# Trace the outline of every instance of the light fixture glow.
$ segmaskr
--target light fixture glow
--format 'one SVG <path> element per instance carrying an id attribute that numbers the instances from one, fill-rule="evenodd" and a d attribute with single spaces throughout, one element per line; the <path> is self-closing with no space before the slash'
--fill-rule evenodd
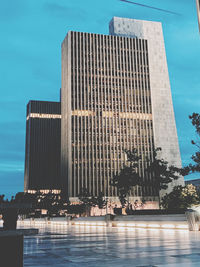
<path id="1" fill-rule="evenodd" d="M 117 223 L 117 226 L 126 226 L 125 223 Z"/>
<path id="2" fill-rule="evenodd" d="M 148 224 L 144 224 L 140 223 L 141 224 L 136 224 L 136 227 L 146 227 L 147 225 Z"/>
<path id="3" fill-rule="evenodd" d="M 150 227 L 155 228 L 160 228 L 160 225 L 158 224 L 149 224 L 146 226 Z"/>
<path id="4" fill-rule="evenodd" d="M 164 224 L 160 227 L 168 229 L 169 228 L 175 228 L 175 225 L 169 224 Z"/>
<path id="5" fill-rule="evenodd" d="M 181 229 L 188 229 L 188 225 L 177 225 L 176 228 Z"/>
<path id="6" fill-rule="evenodd" d="M 135 226 L 135 223 L 130 223 L 126 224 L 128 227 L 132 227 Z"/>

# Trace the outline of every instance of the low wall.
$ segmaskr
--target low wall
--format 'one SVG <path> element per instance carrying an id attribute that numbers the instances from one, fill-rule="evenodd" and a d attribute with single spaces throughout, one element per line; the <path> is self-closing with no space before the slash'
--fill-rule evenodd
<path id="1" fill-rule="evenodd" d="M 22 267 L 23 265 L 23 234 L 19 233 L 17 232 L 19 231 L 0 231 L 0 260 L 2 265 L 0 266 L 8 266 Z"/>
<path id="2" fill-rule="evenodd" d="M 116 216 L 112 222 L 112 226 L 115 227 L 115 226 L 120 227 L 124 226 L 125 227 L 147 228 L 166 229 L 188 229 L 188 223 L 185 215 L 181 214 L 181 215 L 140 215 L 118 216 Z"/>
<path id="3" fill-rule="evenodd" d="M 114 221 L 162 221 L 171 221 L 175 222 L 176 221 L 183 222 L 187 222 L 187 220 L 185 214 L 170 214 L 166 215 L 130 215 L 126 216 L 120 215 L 114 217 Z"/>
<path id="4" fill-rule="evenodd" d="M 145 215 L 113 216 L 109 216 L 89 217 L 77 218 L 69 222 L 72 225 L 91 225 L 95 226 L 102 225 L 113 227 L 127 227 L 142 228 L 163 229 L 188 229 L 188 225 L 187 221 L 186 216 L 181 214 L 182 215 L 176 215 Z"/>
<path id="5" fill-rule="evenodd" d="M 39 226 L 37 227 L 44 225 L 42 226 L 49 225 L 68 225 L 68 221 L 70 220 L 70 217 L 56 217 L 54 218 L 31 218 L 22 220 L 18 220 L 17 222 L 17 226 L 21 225 L 28 226 Z"/>
<path id="6" fill-rule="evenodd" d="M 54 226 L 59 226 L 76 225 L 83 226 L 87 225 L 94 226 L 98 226 L 121 227 L 143 228 L 156 229 L 188 229 L 188 223 L 185 214 L 171 214 L 169 215 L 131 215 L 125 216 L 123 215 L 119 216 L 115 215 L 97 216 L 85 217 L 73 218 L 72 221 L 70 217 L 60 218 L 54 218 L 46 219 L 48 218 L 27 219 L 18 221 L 18 225 L 22 225 L 31 227 L 35 226 L 37 227 L 49 225 Z"/>

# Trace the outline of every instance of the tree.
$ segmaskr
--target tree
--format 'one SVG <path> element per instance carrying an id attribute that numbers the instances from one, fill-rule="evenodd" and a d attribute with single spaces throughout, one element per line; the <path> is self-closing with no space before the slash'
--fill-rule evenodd
<path id="1" fill-rule="evenodd" d="M 4 197 L 5 197 L 4 193 L 3 195 L 0 195 L 0 204 L 5 202 Z"/>
<path id="2" fill-rule="evenodd" d="M 194 163 L 187 166 L 183 168 L 182 173 L 183 176 L 196 172 L 200 172 L 200 114 L 196 113 L 193 113 L 193 114 L 189 116 L 190 121 L 191 119 L 192 124 L 195 128 L 196 135 L 197 137 L 197 141 L 191 140 L 192 145 L 193 145 L 199 150 L 193 155 L 192 155 L 191 159 L 192 159 Z"/>
<path id="3" fill-rule="evenodd" d="M 91 207 L 96 205 L 94 197 L 90 194 L 87 188 L 82 188 L 80 194 L 79 193 L 78 197 L 81 202 L 81 204 L 85 206 L 85 210 L 88 215 L 90 215 L 90 211 Z"/>
<path id="4" fill-rule="evenodd" d="M 41 193 L 37 195 L 37 203 L 36 207 L 39 209 L 43 209 L 47 210 L 48 217 L 49 216 L 58 216 L 60 215 L 60 211 L 66 209 L 66 199 L 63 199 L 61 195 L 62 194 L 56 194 L 49 191 L 47 194 Z"/>
<path id="5" fill-rule="evenodd" d="M 100 196 L 95 197 L 95 202 L 97 207 L 98 206 L 99 209 L 104 209 L 106 207 L 107 203 L 107 201 L 104 196 L 102 192 L 98 195 Z"/>
<path id="6" fill-rule="evenodd" d="M 150 183 L 156 190 L 158 192 L 162 189 L 166 190 L 168 187 L 169 183 L 170 183 L 175 180 L 177 180 L 180 176 L 180 171 L 182 170 L 172 165 L 169 165 L 169 163 L 163 159 L 159 157 L 159 151 L 161 151 L 161 148 L 155 148 L 153 152 L 153 161 L 147 160 L 148 166 L 146 169 L 147 174 L 152 176 L 152 178 L 150 181 Z M 145 184 L 147 184 L 146 181 Z"/>
<path id="7" fill-rule="evenodd" d="M 97 196 L 92 196 L 94 195 L 90 194 L 87 188 L 83 188 L 81 191 L 81 192 L 78 197 L 79 197 L 80 202 L 85 205 L 87 212 L 92 207 L 98 206 L 99 209 L 102 209 L 106 207 L 107 201 L 107 199 L 106 201 L 102 192 Z"/>
<path id="8" fill-rule="evenodd" d="M 163 197 L 161 201 L 161 204 L 164 209 L 175 210 L 184 209 L 184 210 L 193 205 L 199 204 L 200 203 L 200 199 L 196 191 L 196 187 L 191 184 L 190 185 L 184 186 L 184 187 L 180 185 L 173 188 L 172 192 L 171 192 Z"/>
<path id="9" fill-rule="evenodd" d="M 4 195 L 0 195 L 0 213 L 2 214 L 3 224 L 3 228 L 6 230 L 15 230 L 16 228 L 18 216 L 20 214 L 24 214 L 28 208 L 28 211 L 31 206 L 31 204 L 29 203 L 25 203 L 18 200 L 22 199 L 19 197 L 19 193 L 18 195 L 17 193 L 16 197 L 12 196 L 10 201 L 6 200 L 4 200 Z M 25 205 L 25 204 L 29 204 L 30 205 Z M 22 195 L 22 194 L 20 195 L 21 197 Z"/>
<path id="10" fill-rule="evenodd" d="M 60 210 L 66 209 L 65 205 L 67 204 L 60 194 L 56 194 L 49 191 L 50 192 L 46 194 L 39 192 L 41 191 L 38 191 L 33 194 L 21 192 L 17 193 L 15 197 L 14 202 L 20 204 L 20 203 L 25 204 L 31 204 L 33 208 L 26 209 L 28 210 L 23 209 L 21 214 L 27 214 L 34 213 L 39 210 L 45 209 L 47 212 L 48 216 L 52 216 L 59 215 Z"/>
<path id="11" fill-rule="evenodd" d="M 91 207 L 96 207 L 96 205 L 99 209 L 103 209 L 105 208 L 107 204 L 107 200 L 106 200 L 104 195 L 101 191 L 100 194 L 98 196 L 94 196 L 91 194 L 89 192 L 87 188 L 82 188 L 81 192 L 78 197 L 82 205 L 85 205 L 87 214 L 90 214 L 90 211 Z"/>
<path id="12" fill-rule="evenodd" d="M 57 214 L 58 212 L 58 202 L 57 195 L 54 194 L 50 192 L 46 194 L 42 194 L 43 196 L 41 203 L 41 208 L 46 209 L 47 211 L 48 216 L 52 216 L 53 214 Z"/>
<path id="13" fill-rule="evenodd" d="M 120 202 L 123 208 L 127 202 L 129 203 L 126 198 L 128 197 L 129 198 L 131 190 L 134 186 L 142 184 L 141 183 L 141 178 L 138 172 L 139 164 L 139 160 L 142 159 L 138 156 L 136 148 L 131 151 L 132 150 L 123 150 L 126 154 L 127 158 L 127 164 L 124 164 L 123 168 L 116 174 L 113 175 L 113 178 L 111 182 L 111 185 L 117 188 L 118 193 Z"/>
<path id="14" fill-rule="evenodd" d="M 26 209 L 22 208 L 24 209 L 19 209 L 19 214 L 24 215 L 31 214 L 29 213 L 33 212 L 36 205 L 37 201 L 35 194 L 31 194 L 26 192 L 18 192 L 15 196 L 14 201 L 15 203 L 22 204 L 30 204 L 31 206 L 31 207 Z"/>
<path id="15" fill-rule="evenodd" d="M 68 205 L 67 208 L 67 213 L 70 214 L 75 214 L 75 215 L 79 214 L 80 217 L 83 213 L 87 212 L 86 211 L 86 207 L 85 204 L 73 204 L 75 205 L 71 204 L 73 205 Z"/>
<path id="16" fill-rule="evenodd" d="M 89 207 L 90 207 L 94 205 L 95 205 L 93 198 L 93 197 L 89 192 L 87 188 L 82 188 L 80 194 L 78 196 L 79 200 L 84 204 Z"/>

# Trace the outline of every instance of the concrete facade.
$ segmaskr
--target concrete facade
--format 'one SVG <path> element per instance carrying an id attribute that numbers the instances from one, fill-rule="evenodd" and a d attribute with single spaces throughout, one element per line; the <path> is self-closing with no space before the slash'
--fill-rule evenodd
<path id="1" fill-rule="evenodd" d="M 153 147 L 162 147 L 161 157 L 177 167 L 181 167 L 181 162 L 169 80 L 161 22 L 141 21 L 114 17 L 109 24 L 110 35 L 105 35 L 75 32 L 69 31 L 62 44 L 62 71 L 61 112 L 62 116 L 61 123 L 61 168 L 62 186 L 70 198 L 76 199 L 82 188 L 87 188 L 91 195 L 97 196 L 101 192 L 106 196 L 113 198 L 117 196 L 117 192 L 110 185 L 113 174 L 120 170 L 126 161 L 125 155 L 123 153 L 124 149 L 136 148 L 139 154 L 143 156 L 139 168 L 139 173 L 144 175 L 147 186 L 133 188 L 132 194 L 134 201 L 144 197 L 146 201 L 158 201 L 158 193 L 150 182 L 152 177 L 145 177 L 145 157 L 152 158 Z M 185 183 L 181 176 L 181 178 L 168 187 L 168 192 L 176 185 Z M 163 191 L 161 195 L 167 192 Z"/>
<path id="2" fill-rule="evenodd" d="M 132 189 L 133 202 L 144 197 L 149 201 L 157 201 L 159 193 L 150 181 L 150 174 L 145 174 L 145 158 L 151 159 L 154 145 L 153 130 L 152 107 L 152 102 L 150 90 L 149 69 L 147 45 L 147 41 L 143 39 L 119 37 L 114 36 L 76 32 L 69 32 L 62 44 L 62 89 L 61 108 L 62 112 L 61 129 L 61 160 L 63 188 L 67 188 L 67 195 L 77 201 L 76 197 L 80 194 L 82 188 L 87 188 L 90 194 L 97 196 L 102 192 L 104 196 L 112 197 L 113 202 L 117 194 L 116 189 L 111 186 L 110 183 L 114 173 L 116 174 L 123 166 L 126 161 L 126 156 L 123 149 L 131 149 L 136 148 L 142 159 L 139 163 L 139 172 L 143 180 L 149 182 L 142 187 L 138 186 Z"/>
<path id="3" fill-rule="evenodd" d="M 197 14 L 198 19 L 199 33 L 200 31 L 200 0 L 196 0 Z"/>
<path id="4" fill-rule="evenodd" d="M 176 126 L 173 107 L 170 84 L 166 56 L 163 34 L 162 29 L 162 25 L 160 22 L 156 22 L 114 17 L 109 24 L 109 31 L 111 35 L 146 39 L 148 43 L 149 66 L 152 107 L 154 137 L 155 147 L 161 147 L 162 151 L 161 156 L 171 164 L 181 168 L 181 160 L 178 141 Z M 171 191 L 172 187 L 176 185 L 184 185 L 184 180 L 181 176 L 179 180 L 174 181 L 172 185 L 168 187 L 168 191 L 161 191 L 161 196 L 167 192 Z"/>

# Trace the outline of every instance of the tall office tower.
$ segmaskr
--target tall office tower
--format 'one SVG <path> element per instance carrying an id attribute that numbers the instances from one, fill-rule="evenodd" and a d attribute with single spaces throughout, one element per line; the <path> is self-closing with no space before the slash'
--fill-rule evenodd
<path id="1" fill-rule="evenodd" d="M 196 0 L 197 13 L 198 19 L 199 31 L 200 33 L 200 0 Z"/>
<path id="2" fill-rule="evenodd" d="M 48 190 L 55 190 L 55 192 L 61 189 L 60 172 L 60 163 L 61 129 L 61 113 L 60 102 L 33 101 L 29 101 L 27 108 L 26 135 L 25 167 L 24 182 L 24 190 L 29 192 L 37 190 L 44 190 L 48 193 Z"/>
<path id="3" fill-rule="evenodd" d="M 164 40 L 162 30 L 162 24 L 159 22 L 144 21 L 124 18 L 114 17 L 111 21 L 109 27 L 109 31 L 111 35 L 118 36 L 129 37 L 147 40 L 149 78 L 150 82 L 150 87 L 151 103 L 153 127 L 154 143 L 155 147 L 162 147 L 162 157 L 167 160 L 171 164 L 181 168 L 181 160 L 178 141 L 171 93 L 165 49 Z M 177 180 L 167 189 L 170 191 L 174 185 L 184 185 L 184 180 L 182 176 Z M 141 75 L 140 70 L 137 75 Z M 139 51 L 138 58 L 141 54 Z"/>
<path id="4" fill-rule="evenodd" d="M 130 149 L 137 148 L 138 152 L 142 157 L 139 167 L 140 174 L 144 174 L 146 156 L 152 158 L 153 146 L 159 146 L 163 147 L 163 155 L 167 155 L 170 162 L 179 166 L 181 165 L 175 124 L 167 68 L 161 24 L 159 23 L 130 20 L 114 18 L 110 25 L 110 35 L 103 35 L 69 31 L 62 44 L 62 92 L 61 105 L 62 109 L 61 132 L 61 174 L 63 187 L 70 198 L 76 198 L 80 193 L 82 188 L 87 188 L 91 194 L 98 195 L 101 191 L 106 196 L 113 197 L 117 196 L 117 192 L 110 184 L 113 174 L 120 170 L 126 160 L 124 149 Z M 137 187 L 132 190 L 133 199 L 145 198 L 147 200 L 158 200 L 159 193 L 149 183 L 142 187 Z M 116 22 L 124 36 L 131 25 L 136 28 L 126 38 L 116 31 Z M 147 36 L 143 36 L 143 29 L 140 25 L 147 25 Z M 144 180 L 149 182 L 152 177 L 145 175 Z M 130 21 L 129 26 L 126 21 Z M 138 32 L 142 34 L 137 36 Z"/>

